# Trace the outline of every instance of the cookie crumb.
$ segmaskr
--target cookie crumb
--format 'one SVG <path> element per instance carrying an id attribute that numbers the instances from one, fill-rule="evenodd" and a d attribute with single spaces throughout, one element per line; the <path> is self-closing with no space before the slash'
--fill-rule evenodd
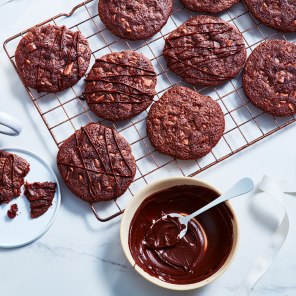
<path id="1" fill-rule="evenodd" d="M 10 219 L 14 219 L 15 218 L 17 214 L 18 208 L 17 204 L 12 204 L 10 210 L 7 211 L 7 214 Z"/>

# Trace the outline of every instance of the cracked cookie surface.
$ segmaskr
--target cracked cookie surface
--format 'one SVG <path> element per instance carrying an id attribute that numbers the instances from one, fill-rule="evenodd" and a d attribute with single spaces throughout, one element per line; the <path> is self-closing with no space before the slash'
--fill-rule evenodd
<path id="1" fill-rule="evenodd" d="M 276 0 L 278 1 L 270 0 L 243 0 L 249 10 L 255 18 L 259 21 L 264 25 L 272 28 L 279 31 L 284 32 L 296 32 L 296 1 L 294 0 L 288 1 L 290 0 Z"/>
<path id="2" fill-rule="evenodd" d="M 132 51 L 125 51 L 107 54 L 96 60 L 86 79 L 86 83 L 84 95 L 87 103 L 90 108 L 95 114 L 101 118 L 113 121 L 119 121 L 128 119 L 139 114 L 147 108 L 152 103 L 155 93 L 155 89 L 157 78 L 152 64 L 149 59 L 142 54 Z"/>
<path id="3" fill-rule="evenodd" d="M 229 8 L 233 5 L 239 2 L 239 0 L 206 0 L 202 1 L 198 0 L 180 0 L 181 3 L 188 9 L 195 12 L 199 12 L 216 13 L 221 12 L 228 9 Z"/>
<path id="4" fill-rule="evenodd" d="M 125 139 L 115 131 L 109 127 L 102 126 L 101 123 L 90 123 L 76 132 L 63 143 L 60 148 L 57 157 L 57 162 L 58 168 L 65 183 L 72 193 L 84 201 L 93 203 L 115 199 L 122 195 L 126 191 L 133 180 L 136 172 L 136 165 L 135 160 L 131 152 L 131 147 Z"/>
<path id="5" fill-rule="evenodd" d="M 107 28 L 109 30 L 118 37 L 130 40 L 143 40 L 151 37 L 161 30 L 161 29 L 166 23 L 173 8 L 173 1 L 171 0 L 99 0 L 98 9 L 100 18 Z"/>
<path id="6" fill-rule="evenodd" d="M 73 32 L 68 29 L 64 26 L 63 27 L 48 25 L 41 27 L 33 28 L 19 42 L 15 55 L 16 64 L 24 84 L 40 92 L 47 92 L 52 93 L 61 91 L 70 87 L 77 83 L 85 74 L 89 65 L 91 55 L 91 51 L 87 40 L 79 31 Z"/>
<path id="7" fill-rule="evenodd" d="M 166 38 L 163 53 L 165 59 L 170 70 L 179 75 L 187 82 L 194 85 L 213 86 L 218 85 L 228 80 L 233 78 L 239 73 L 243 66 L 246 59 L 246 48 L 241 34 L 234 26 L 219 18 L 205 15 L 199 15 L 190 19 L 175 30 Z"/>
<path id="8" fill-rule="evenodd" d="M 31 218 L 37 218 L 43 215 L 49 208 L 52 204 L 52 203 L 57 185 L 56 183 L 48 182 L 39 183 L 39 182 L 30 183 L 26 182 L 25 185 L 25 189 L 24 194 L 27 198 L 30 203 L 30 210 L 31 208 L 30 214 Z"/>
<path id="9" fill-rule="evenodd" d="M 160 100 L 152 105 L 147 118 L 147 134 L 153 147 L 159 152 L 178 159 L 193 159 L 200 158 L 209 153 L 218 142 L 222 136 L 225 128 L 225 124 L 224 115 L 218 103 L 209 97 L 201 95 L 197 92 L 182 86 L 175 86 L 164 93 Z"/>
<path id="10" fill-rule="evenodd" d="M 288 116 L 296 113 L 296 45 L 283 40 L 274 39 L 262 43 L 253 50 L 246 63 L 243 74 L 243 89 L 246 96 L 252 104 L 263 111 L 275 116 Z"/>

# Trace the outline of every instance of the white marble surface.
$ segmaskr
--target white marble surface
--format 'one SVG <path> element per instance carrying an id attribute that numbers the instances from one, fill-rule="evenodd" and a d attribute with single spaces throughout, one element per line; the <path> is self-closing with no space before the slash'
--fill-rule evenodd
<path id="1" fill-rule="evenodd" d="M 56 221 L 49 231 L 37 241 L 27 246 L 15 249 L 0 249 L 0 295 L 49 295 L 107 295 L 197 295 L 201 296 L 234 295 L 249 267 L 278 225 L 282 213 L 277 204 L 264 194 L 259 192 L 258 187 L 263 174 L 296 179 L 295 123 L 286 128 L 197 176 L 197 178 L 211 183 L 223 192 L 235 181 L 245 176 L 252 177 L 256 185 L 254 192 L 231 201 L 238 216 L 241 232 L 240 246 L 236 257 L 230 268 L 216 281 L 201 289 L 182 293 L 166 290 L 155 286 L 139 276 L 128 263 L 121 248 L 119 236 L 120 217 L 106 223 L 99 223 L 92 214 L 87 204 L 74 197 L 60 180 L 62 191 L 62 204 Z M 43 122 L 2 48 L 0 51 L 0 109 L 19 118 L 24 124 L 24 129 L 20 137 L 11 137 L 0 135 L 0 147 L 18 147 L 30 150 L 40 155 L 51 164 L 60 179 L 55 162 L 57 148 Z M 296 196 L 286 195 L 290 220 L 290 231 L 284 246 L 266 273 L 252 291 L 250 295 L 296 295 L 296 258 L 295 254 L 296 236 Z M 9 37 L 21 31 L 61 12 L 69 12 L 79 0 L 66 1 L 50 0 L 15 0 L 0 7 L 0 41 L 1 45 Z"/>

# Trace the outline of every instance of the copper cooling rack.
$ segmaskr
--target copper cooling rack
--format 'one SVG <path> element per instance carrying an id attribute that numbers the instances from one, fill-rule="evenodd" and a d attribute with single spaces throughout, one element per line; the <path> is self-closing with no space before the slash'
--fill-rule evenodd
<path id="1" fill-rule="evenodd" d="M 83 79 L 71 88 L 56 94 L 39 93 L 25 86 L 27 91 L 55 142 L 59 146 L 76 130 L 90 122 L 97 122 L 101 120 L 103 124 L 111 126 L 128 140 L 132 148 L 137 164 L 137 173 L 134 181 L 125 195 L 112 203 L 113 207 L 109 216 L 105 218 L 101 217 L 93 205 L 89 204 L 98 221 L 107 221 L 123 213 L 126 203 L 134 193 L 146 184 L 161 177 L 173 175 L 194 176 L 272 134 L 295 121 L 294 116 L 278 118 L 269 115 L 255 108 L 244 96 L 241 83 L 241 73 L 234 79 L 216 87 L 198 87 L 187 84 L 178 76 L 168 70 L 162 55 L 164 38 L 185 21 L 196 14 L 184 8 L 178 0 L 174 0 L 174 9 L 167 23 L 160 32 L 148 40 L 132 42 L 120 39 L 109 32 L 101 22 L 97 12 L 97 0 L 88 0 L 74 7 L 69 14 L 60 14 L 37 25 L 42 26 L 49 23 L 57 25 L 66 25 L 69 29 L 78 30 L 88 39 L 92 52 L 91 66 L 96 58 L 113 51 L 132 50 L 140 52 L 147 56 L 152 62 L 157 73 L 156 100 L 169 88 L 176 85 L 183 85 L 191 88 L 205 95 L 209 95 L 219 103 L 225 115 L 226 127 L 223 137 L 211 153 L 201 159 L 189 161 L 180 161 L 160 154 L 153 149 L 145 133 L 147 110 L 132 119 L 117 123 L 102 120 L 94 115 L 87 106 L 81 95 L 84 89 L 84 83 Z M 249 54 L 260 43 L 269 39 L 282 39 L 292 42 L 296 42 L 296 34 L 283 34 L 266 27 L 254 20 L 243 3 L 239 2 L 228 10 L 216 15 L 232 23 L 242 34 Z M 18 41 L 31 29 L 28 29 L 4 41 L 4 49 L 17 73 L 14 55 Z M 102 213 L 105 213 L 107 207 L 105 203 Z"/>

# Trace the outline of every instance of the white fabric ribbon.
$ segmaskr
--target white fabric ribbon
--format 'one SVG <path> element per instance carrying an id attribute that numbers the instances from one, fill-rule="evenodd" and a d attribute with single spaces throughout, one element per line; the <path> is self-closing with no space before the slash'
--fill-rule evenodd
<path id="1" fill-rule="evenodd" d="M 244 278 L 240 286 L 235 295 L 236 296 L 248 296 L 256 282 L 261 278 L 275 258 L 283 245 L 288 233 L 289 229 L 289 219 L 287 213 L 285 200 L 284 196 L 284 192 L 296 192 L 296 184 L 295 180 L 290 179 L 286 179 L 264 176 L 258 188 L 267 193 L 277 200 L 283 208 L 285 212 L 284 216 L 281 223 L 251 266 Z"/>

